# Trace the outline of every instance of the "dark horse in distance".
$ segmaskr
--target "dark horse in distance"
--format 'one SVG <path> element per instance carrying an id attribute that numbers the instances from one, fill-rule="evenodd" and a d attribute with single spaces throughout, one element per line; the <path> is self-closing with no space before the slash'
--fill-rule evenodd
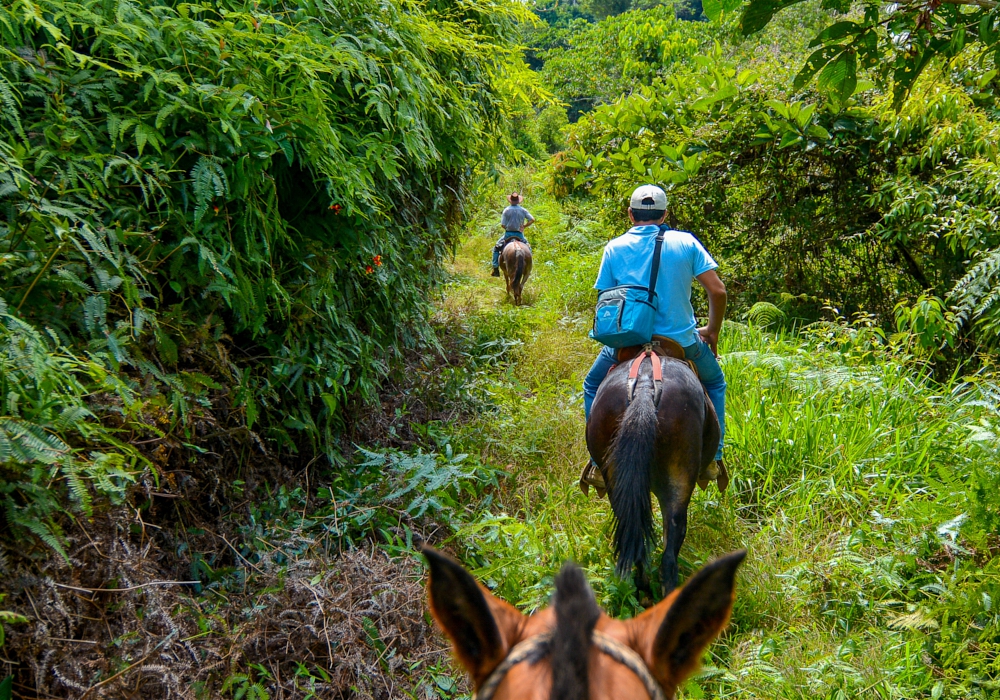
<path id="1" fill-rule="evenodd" d="M 619 364 L 610 371 L 596 395 L 587 427 L 588 450 L 604 475 L 615 520 L 614 541 L 618 575 L 625 576 L 638 567 L 637 587 L 649 590 L 648 575 L 645 568 L 654 539 L 651 493 L 656 493 L 663 519 L 664 547 L 660 569 L 664 596 L 677 586 L 678 574 L 677 558 L 686 534 L 688 506 L 696 483 L 706 484 L 703 471 L 712 463 L 720 437 L 719 425 L 713 406 L 693 369 L 683 359 L 683 350 L 671 341 L 663 340 L 663 347 L 653 348 L 659 355 L 627 348 L 619 353 Z M 724 490 L 725 484 L 720 475 L 719 486 Z"/>

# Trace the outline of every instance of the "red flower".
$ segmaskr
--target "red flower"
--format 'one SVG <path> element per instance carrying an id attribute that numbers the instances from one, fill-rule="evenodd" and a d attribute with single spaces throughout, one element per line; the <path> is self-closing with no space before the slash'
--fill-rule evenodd
<path id="1" fill-rule="evenodd" d="M 381 266 L 382 262 L 381 255 L 375 255 L 373 259 L 374 264 L 377 266 Z"/>
<path id="2" fill-rule="evenodd" d="M 374 270 L 373 270 L 372 266 L 368 265 L 370 266 L 366 266 L 365 270 L 367 274 L 372 274 Z"/>
<path id="3" fill-rule="evenodd" d="M 333 211 L 336 216 L 337 213 L 338 215 L 341 210 L 341 205 L 337 204 L 332 204 L 329 206 L 329 210 Z"/>

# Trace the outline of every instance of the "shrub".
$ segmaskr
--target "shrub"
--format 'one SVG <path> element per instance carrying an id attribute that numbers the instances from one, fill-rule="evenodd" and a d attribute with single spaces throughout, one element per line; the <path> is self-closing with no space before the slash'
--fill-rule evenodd
<path id="1" fill-rule="evenodd" d="M 499 152 L 508 113 L 506 85 L 517 79 L 521 95 L 533 85 L 510 47 L 525 10 L 517 3 L 435 3 L 433 7 L 367 0 L 191 4 L 173 1 L 150 5 L 94 0 L 15 0 L 0 7 L 0 205 L 0 291 L 9 325 L 55 352 L 51 386 L 72 386 L 70 408 L 91 411 L 77 399 L 93 392 L 95 373 L 121 386 L 169 396 L 173 421 L 183 421 L 191 376 L 203 387 L 219 383 L 196 371 L 215 357 L 214 375 L 232 387 L 231 398 L 244 423 L 288 449 L 305 448 L 335 457 L 334 436 L 347 400 L 373 398 L 389 364 L 427 335 L 427 292 L 440 278 L 440 260 L 450 246 L 467 175 L 480 160 Z M 84 449 L 89 439 L 71 440 L 68 425 L 33 420 L 5 407 L 2 420 L 24 420 L 42 443 Z M 42 483 L 19 456 L 2 452 L 4 493 Z M 8 334 L 2 340 L 9 356 L 20 341 Z M 1 382 L 18 380 L 6 364 Z"/>

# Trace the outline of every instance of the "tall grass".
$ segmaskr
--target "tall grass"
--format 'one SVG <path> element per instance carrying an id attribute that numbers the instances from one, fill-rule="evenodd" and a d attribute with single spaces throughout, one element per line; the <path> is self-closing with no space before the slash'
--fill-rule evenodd
<path id="1" fill-rule="evenodd" d="M 712 650 L 707 667 L 685 691 L 685 697 L 836 698 L 991 697 L 998 678 L 996 608 L 1000 587 L 996 562 L 997 386 L 992 377 L 958 377 L 936 384 L 926 369 L 905 354 L 905 339 L 885 339 L 865 324 L 837 319 L 792 333 L 729 322 L 723 331 L 720 350 L 729 385 L 727 459 L 734 482 L 724 496 L 713 487 L 694 496 L 681 564 L 683 577 L 708 560 L 740 546 L 749 548 L 730 631 Z M 564 559 L 573 558 L 587 570 L 602 605 L 613 615 L 632 615 L 640 609 L 631 584 L 614 577 L 607 501 L 584 497 L 575 483 L 586 454 L 580 383 L 599 347 L 585 338 L 600 246 L 619 231 L 601 231 L 571 201 L 555 202 L 524 173 L 514 173 L 488 193 L 472 232 L 457 253 L 443 311 L 475 328 L 482 341 L 506 339 L 509 352 L 493 367 L 489 409 L 470 425 L 452 427 L 462 448 L 514 474 L 496 508 L 460 530 L 455 541 L 479 576 L 506 599 L 530 610 L 546 603 L 553 574 Z M 485 275 L 503 191 L 523 190 L 538 224 L 527 232 L 534 246 L 535 272 L 527 285 L 528 306 L 515 309 L 503 301 L 502 286 Z"/>

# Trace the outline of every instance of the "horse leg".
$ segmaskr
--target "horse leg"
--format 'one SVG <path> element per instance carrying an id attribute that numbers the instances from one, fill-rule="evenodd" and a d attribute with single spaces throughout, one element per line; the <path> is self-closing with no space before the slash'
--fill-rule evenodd
<path id="1" fill-rule="evenodd" d="M 645 607 L 650 607 L 653 603 L 655 599 L 652 585 L 647 568 L 645 563 L 640 562 L 635 566 L 633 577 L 633 583 L 636 589 L 638 602 Z"/>
<path id="2" fill-rule="evenodd" d="M 677 587 L 679 574 L 678 567 L 678 558 L 681 547 L 686 536 L 689 497 L 683 501 L 668 499 L 665 503 L 661 502 L 661 511 L 663 519 L 664 537 L 664 549 L 660 566 L 661 582 L 664 597 Z"/>

